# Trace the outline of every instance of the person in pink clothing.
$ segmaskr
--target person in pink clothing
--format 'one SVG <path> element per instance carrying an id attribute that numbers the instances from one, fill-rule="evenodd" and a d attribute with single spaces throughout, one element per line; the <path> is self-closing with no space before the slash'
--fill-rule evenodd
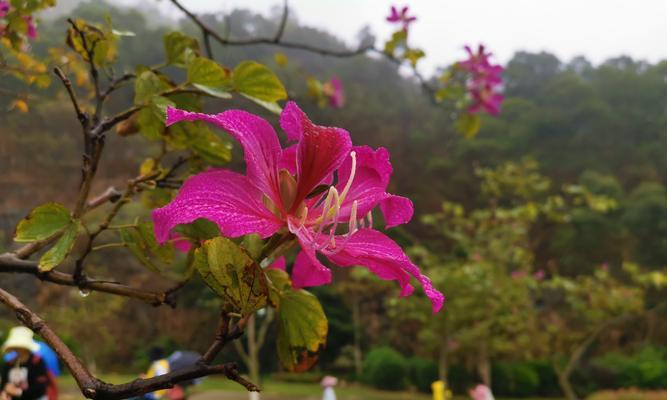
<path id="1" fill-rule="evenodd" d="M 490 388 L 483 384 L 479 384 L 469 390 L 469 394 L 472 400 L 495 400 Z"/>

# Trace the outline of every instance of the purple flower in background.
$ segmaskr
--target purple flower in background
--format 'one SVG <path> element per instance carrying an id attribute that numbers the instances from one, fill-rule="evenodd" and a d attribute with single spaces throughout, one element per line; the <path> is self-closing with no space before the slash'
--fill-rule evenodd
<path id="1" fill-rule="evenodd" d="M 329 105 L 334 108 L 339 108 L 343 107 L 344 103 L 344 96 L 343 89 L 341 81 L 337 78 L 333 78 L 325 84 L 323 90 L 324 94 L 328 97 L 329 101 Z"/>
<path id="2" fill-rule="evenodd" d="M 417 18 L 413 16 L 412 17 L 408 16 L 409 8 L 406 6 L 402 7 L 400 11 L 394 6 L 392 6 L 390 15 L 385 19 L 389 22 L 394 23 L 398 23 L 402 24 L 402 30 L 407 31 L 410 23 L 414 22 Z"/>
<path id="3" fill-rule="evenodd" d="M 533 278 L 538 281 L 542 281 L 545 277 L 545 271 L 541 269 L 540 269 L 533 274 Z"/>
<path id="4" fill-rule="evenodd" d="M 27 30 L 26 34 L 29 39 L 34 40 L 36 39 L 38 34 L 36 28 L 34 21 L 32 17 L 33 16 L 26 16 L 24 17 L 23 18 L 27 25 Z"/>
<path id="5" fill-rule="evenodd" d="M 152 211 L 156 238 L 161 244 L 168 240 L 173 228 L 180 224 L 190 223 L 199 218 L 206 218 L 217 223 L 223 236 L 234 237 L 255 233 L 266 239 L 279 231 L 294 234 L 301 248 L 291 272 L 294 287 L 317 286 L 331 282 L 331 271 L 318 260 L 317 253 L 324 255 L 334 264 L 344 267 L 361 265 L 366 267 L 382 279 L 399 281 L 402 296 L 410 295 L 414 290 L 410 283 L 411 277 L 416 277 L 431 301 L 434 313 L 444 304 L 444 297 L 394 241 L 372 227 L 371 211 L 378 205 L 388 228 L 406 223 L 413 217 L 413 205 L 409 199 L 386 193 L 392 171 L 388 150 L 381 148 L 375 150 L 367 146 L 352 146 L 349 133 L 343 129 L 314 125 L 294 102 L 288 102 L 282 113 L 279 123 L 293 144 L 283 149 L 272 126 L 262 118 L 241 110 L 231 110 L 215 115 L 189 112 L 173 108 L 167 108 L 167 126 L 182 121 L 208 121 L 229 132 L 243 146 L 246 171 L 244 175 L 224 169 L 212 169 L 189 178 L 183 185 L 175 199 L 164 207 Z M 339 234 L 337 228 L 347 226 L 347 233 Z M 284 265 L 279 259 L 275 267 Z"/>
<path id="6" fill-rule="evenodd" d="M 490 62 L 491 53 L 485 51 L 484 45 L 479 45 L 475 53 L 469 46 L 465 46 L 465 49 L 468 54 L 468 59 L 458 62 L 459 67 L 470 74 L 470 78 L 468 82 L 468 92 L 472 99 L 472 103 L 467 110 L 471 113 L 475 113 L 483 110 L 492 115 L 496 115 L 500 113 L 500 107 L 505 97 L 499 91 L 502 81 L 503 66 L 495 65 Z"/>
<path id="7" fill-rule="evenodd" d="M 488 85 L 476 86 L 469 88 L 469 92 L 472 98 L 473 102 L 467 110 L 471 113 L 476 113 L 483 109 L 490 115 L 498 115 L 500 112 L 500 108 L 504 99 L 503 95 L 496 92 L 492 86 Z"/>
<path id="8" fill-rule="evenodd" d="M 0 18 L 4 18 L 6 16 L 10 9 L 10 4 L 8 0 L 0 0 Z"/>

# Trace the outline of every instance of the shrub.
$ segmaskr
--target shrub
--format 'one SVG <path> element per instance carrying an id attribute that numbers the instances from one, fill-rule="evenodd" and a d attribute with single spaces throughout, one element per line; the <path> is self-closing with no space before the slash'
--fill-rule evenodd
<path id="1" fill-rule="evenodd" d="M 391 390 L 399 390 L 405 387 L 405 379 L 407 370 L 406 365 L 406 360 L 401 354 L 390 348 L 384 347 L 371 350 L 367 356 L 364 365 L 364 381 L 369 384 L 377 388 Z"/>
<path id="2" fill-rule="evenodd" d="M 662 348 L 647 346 L 637 353 L 629 356 L 617 353 L 609 353 L 593 361 L 591 365 L 600 370 L 605 371 L 612 376 L 615 383 L 614 387 L 635 387 L 651 389 L 656 388 L 663 388 L 667 387 L 667 348 Z M 601 386 L 605 386 L 603 381 Z"/>
<path id="3" fill-rule="evenodd" d="M 408 367 L 409 371 L 408 375 L 411 383 L 421 392 L 427 393 L 431 393 L 431 384 L 438 379 L 438 368 L 436 363 L 431 360 L 418 357 L 414 357 L 408 360 Z"/>
<path id="4" fill-rule="evenodd" d="M 540 383 L 538 373 L 528 363 L 510 362 L 500 362 L 493 365 L 492 370 L 492 389 L 494 393 L 500 396 L 516 396 L 523 397 L 537 394 Z"/>

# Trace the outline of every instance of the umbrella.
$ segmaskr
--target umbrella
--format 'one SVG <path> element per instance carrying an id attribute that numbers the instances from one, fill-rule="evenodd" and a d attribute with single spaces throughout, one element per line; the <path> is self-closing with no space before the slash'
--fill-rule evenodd
<path id="1" fill-rule="evenodd" d="M 191 367 L 197 363 L 200 360 L 201 356 L 199 353 L 192 351 L 176 351 L 168 357 L 169 367 L 170 365 L 170 371 L 176 371 Z M 180 383 L 181 386 L 186 386 L 196 384 L 201 380 L 197 379 Z"/>

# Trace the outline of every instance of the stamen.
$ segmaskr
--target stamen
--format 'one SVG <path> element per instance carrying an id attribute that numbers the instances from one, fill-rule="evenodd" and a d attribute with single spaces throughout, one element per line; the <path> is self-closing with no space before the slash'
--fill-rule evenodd
<path id="1" fill-rule="evenodd" d="M 300 219 L 300 225 L 304 225 L 306 218 L 307 220 L 308 212 L 308 207 L 304 206 L 303 212 Z"/>
<path id="2" fill-rule="evenodd" d="M 333 187 L 331 187 L 324 202 L 322 214 L 316 223 L 319 223 L 318 233 L 321 233 L 329 218 L 330 213 L 337 214 L 339 199 L 338 191 Z"/>
<path id="3" fill-rule="evenodd" d="M 372 228 L 373 226 L 373 220 L 372 211 L 369 211 L 369 212 L 366 217 L 367 217 L 369 225 L 369 228 Z"/>
<path id="4" fill-rule="evenodd" d="M 357 219 L 357 214 L 358 202 L 359 201 L 355 200 L 352 205 L 349 223 L 349 231 L 348 235 L 350 235 L 356 231 L 358 222 Z"/>
<path id="5" fill-rule="evenodd" d="M 339 204 L 343 202 L 345 199 L 348 193 L 354 179 L 356 172 L 356 153 L 355 151 L 351 151 L 350 155 L 352 158 L 352 163 L 350 173 L 350 175 L 346 184 L 341 194 L 340 195 L 340 202 Z"/>

